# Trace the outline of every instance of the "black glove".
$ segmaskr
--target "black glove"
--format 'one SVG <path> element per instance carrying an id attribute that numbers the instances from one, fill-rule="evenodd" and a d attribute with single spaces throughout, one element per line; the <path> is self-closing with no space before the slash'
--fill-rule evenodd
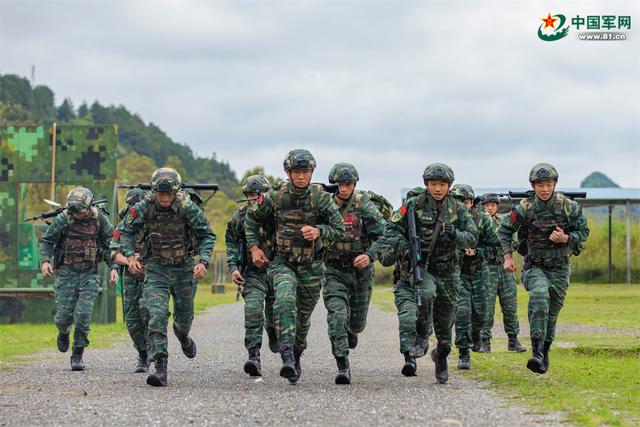
<path id="1" fill-rule="evenodd" d="M 450 241 L 455 241 L 457 237 L 456 229 L 454 225 L 451 223 L 444 223 L 442 227 L 442 233 L 446 236 L 447 236 Z"/>

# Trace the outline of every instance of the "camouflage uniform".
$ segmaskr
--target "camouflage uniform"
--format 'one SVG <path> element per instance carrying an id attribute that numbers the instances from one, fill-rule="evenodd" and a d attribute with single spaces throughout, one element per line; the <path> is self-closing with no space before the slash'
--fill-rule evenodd
<path id="1" fill-rule="evenodd" d="M 516 340 L 519 333 L 519 322 L 517 312 L 517 290 L 515 277 L 515 273 L 505 271 L 503 265 L 503 258 L 500 252 L 497 256 L 488 258 L 487 302 L 487 312 L 485 325 L 481 332 L 481 338 L 490 351 L 490 341 L 492 337 L 492 330 L 494 323 L 496 300 L 498 297 L 503 315 L 503 324 L 505 332 L 512 341 Z M 491 219 L 495 230 L 497 232 L 503 217 L 497 213 Z"/>
<path id="2" fill-rule="evenodd" d="M 327 267 L 326 283 L 322 294 L 327 311 L 328 331 L 332 346 L 332 351 L 338 365 L 339 373 L 335 380 L 339 384 L 349 384 L 351 379 L 348 359 L 349 349 L 357 347 L 357 334 L 361 333 L 365 327 L 371 296 L 374 274 L 373 262 L 378 258 L 373 244 L 383 235 L 386 222 L 375 203 L 371 200 L 369 193 L 355 189 L 347 199 L 341 199 L 339 193 L 335 195 L 336 203 L 341 202 L 340 211 L 345 227 L 345 236 L 337 241 L 329 242 L 325 259 Z M 338 163 L 333 166 L 329 174 L 330 184 L 351 183 L 359 182 L 359 175 L 355 167 L 348 163 Z M 355 258 L 365 253 L 370 259 L 371 265 L 361 269 L 352 266 Z"/>
<path id="3" fill-rule="evenodd" d="M 141 258 L 144 262 L 145 281 L 142 299 L 144 308 L 149 314 L 148 332 L 147 337 L 150 359 L 156 362 L 156 371 L 158 367 L 158 360 L 162 359 L 161 365 L 165 365 L 167 356 L 167 332 L 169 312 L 169 297 L 173 297 L 174 305 L 173 326 L 174 332 L 180 341 L 183 351 L 187 357 L 195 357 L 195 345 L 189 334 L 194 315 L 194 290 L 196 283 L 193 274 L 196 253 L 200 256 L 200 262 L 208 267 L 216 238 L 204 213 L 183 191 L 177 191 L 181 183 L 181 179 L 174 180 L 164 188 L 162 184 L 169 181 L 165 174 L 180 175 L 168 168 L 162 168 L 154 173 L 154 177 L 159 174 L 160 187 L 154 191 L 176 191 L 172 204 L 167 208 L 162 208 L 156 200 L 155 194 L 149 194 L 129 211 L 124 219 L 120 233 L 123 253 L 126 257 L 134 256 L 136 237 L 143 231 L 147 237 Z M 148 377 L 148 383 L 152 385 L 166 385 L 166 368 L 165 371 L 165 384 L 152 384 Z M 190 244 L 194 239 L 198 248 L 192 248 Z"/>
<path id="4" fill-rule="evenodd" d="M 513 234 L 517 232 L 526 232 L 527 253 L 522 275 L 523 284 L 530 296 L 528 310 L 533 355 L 528 364 L 528 368 L 535 372 L 544 373 L 548 368 L 548 351 L 555 337 L 555 330 L 558 315 L 563 305 L 569 283 L 571 271 L 569 255 L 578 255 L 589 235 L 589 230 L 586 219 L 579 204 L 560 193 L 554 192 L 549 200 L 543 201 L 535 196 L 522 200 L 502 222 L 498 232 L 504 254 L 511 254 Z M 546 164 L 537 164 L 530 172 L 530 183 L 534 183 L 552 179 L 557 182 L 558 174 L 553 166 Z M 569 236 L 568 242 L 563 244 L 552 242 L 549 237 L 557 225 Z"/>
<path id="5" fill-rule="evenodd" d="M 457 367 L 464 369 L 470 369 L 469 350 L 473 344 L 476 351 L 480 350 L 480 331 L 485 324 L 486 314 L 486 284 L 488 273 L 486 258 L 495 258 L 500 251 L 500 243 L 493 227 L 490 216 L 475 206 L 470 212 L 478 232 L 478 244 L 474 247 L 476 254 L 472 256 L 466 255 L 462 250 L 460 264 L 461 270 L 456 311 L 455 327 L 456 337 L 455 343 L 459 350 L 461 363 Z M 471 187 L 458 184 L 452 190 L 452 194 L 463 200 L 474 200 L 475 196 Z"/>
<path id="6" fill-rule="evenodd" d="M 88 337 L 94 301 L 97 296 L 99 288 L 98 267 L 99 260 L 103 260 L 110 267 L 111 265 L 108 247 L 113 231 L 113 227 L 106 216 L 99 210 L 91 205 L 94 197 L 88 189 L 78 188 L 71 191 L 67 199 L 67 209 L 57 215 L 40 240 L 39 245 L 41 263 L 50 262 L 55 269 L 54 296 L 56 307 L 54 320 L 60 335 L 68 337 L 72 324 L 75 324 L 73 343 L 74 355 L 79 353 L 81 362 L 83 349 L 89 345 Z M 87 209 L 87 215 L 81 220 L 76 219 L 71 211 L 75 210 L 74 200 L 81 201 L 82 209 Z"/>
<path id="7" fill-rule="evenodd" d="M 260 244 L 260 228 L 275 224 L 276 243 L 274 256 L 268 267 L 268 273 L 272 278 L 276 294 L 274 312 L 283 361 L 282 375 L 294 383 L 299 377 L 299 363 L 301 354 L 307 346 L 306 337 L 309 329 L 311 314 L 319 298 L 322 285 L 324 281 L 325 266 L 320 256 L 322 241 L 338 240 L 343 235 L 344 229 L 342 218 L 329 193 L 325 192 L 317 185 L 311 185 L 304 189 L 298 189 L 289 182 L 277 189 L 273 189 L 261 196 L 256 207 L 246 212 L 245 229 L 247 244 L 249 248 Z M 294 150 L 287 155 L 285 162 L 285 170 L 315 168 L 315 160 L 307 150 Z M 300 229 L 306 225 L 317 227 L 320 231 L 320 239 L 313 241 L 308 241 L 303 238 Z M 297 369 L 290 363 L 295 352 Z"/>
<path id="8" fill-rule="evenodd" d="M 394 288 L 395 302 L 398 312 L 400 335 L 400 352 L 405 355 L 405 367 L 402 372 L 406 375 L 415 375 L 415 354 L 413 345 L 416 339 L 416 322 L 420 319 L 420 324 L 428 325 L 431 315 L 438 343 L 438 347 L 432 357 L 440 357 L 446 362 L 446 358 L 451 348 L 451 331 L 454 319 L 460 276 L 458 257 L 458 249 L 472 247 L 477 244 L 477 230 L 469 213 L 462 203 L 450 196 L 446 196 L 441 202 L 437 203 L 427 191 L 417 196 L 407 199 L 401 208 L 393 214 L 385 229 L 384 250 L 397 254 L 407 254 L 409 231 L 406 216 L 409 204 L 415 205 L 417 231 L 420 237 L 422 260 L 426 259 L 432 238 L 437 239 L 433 252 L 430 256 L 428 269 L 424 273 L 420 291 L 421 295 L 422 305 L 417 307 L 416 286 L 409 271 L 401 271 L 400 279 Z M 435 179 L 453 181 L 453 173 L 447 165 L 434 164 L 427 167 L 423 176 L 424 180 Z M 443 223 L 443 232 L 437 236 L 433 235 L 437 222 Z M 455 238 L 444 232 L 446 224 Z M 446 379 L 436 375 L 439 381 L 446 382 Z M 405 370 L 412 363 L 413 370 Z"/>
<path id="9" fill-rule="evenodd" d="M 135 348 L 139 354 L 139 365 L 136 371 L 141 372 L 146 372 L 145 367 L 148 355 L 146 338 L 148 321 L 148 313 L 142 309 L 140 302 L 142 295 L 144 283 L 144 274 L 138 275 L 134 275 L 124 266 L 119 266 L 122 288 L 124 321 Z M 139 201 L 144 197 L 145 193 L 143 190 L 134 188 L 127 192 L 126 199 L 128 207 L 122 208 L 119 213 L 120 222 L 116 227 L 113 238 L 110 244 L 112 259 L 114 258 L 116 253 L 122 253 L 120 238 L 120 234 L 124 226 L 122 222 L 126 216 L 127 212 Z M 144 236 L 144 233 L 140 233 L 136 238 L 135 253 L 139 255 L 141 253 Z"/>

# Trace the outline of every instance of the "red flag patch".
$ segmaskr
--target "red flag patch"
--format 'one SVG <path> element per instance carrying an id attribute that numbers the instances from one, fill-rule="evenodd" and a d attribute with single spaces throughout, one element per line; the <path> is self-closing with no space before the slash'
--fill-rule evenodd
<path id="1" fill-rule="evenodd" d="M 517 212 L 516 214 L 515 210 L 512 210 L 510 214 L 510 219 L 514 224 L 517 220 Z"/>
<path id="2" fill-rule="evenodd" d="M 264 201 L 264 198 L 262 194 L 258 197 L 258 205 L 262 205 Z"/>
<path id="3" fill-rule="evenodd" d="M 114 230 L 113 235 L 113 236 L 116 240 L 120 240 L 120 234 L 118 230 Z"/>
<path id="4" fill-rule="evenodd" d="M 137 213 L 134 208 L 131 208 L 130 213 L 131 216 L 135 219 L 136 219 L 138 215 L 137 214 Z"/>
<path id="5" fill-rule="evenodd" d="M 407 209 L 406 205 L 403 204 L 400 209 L 400 212 L 402 216 L 406 216 L 405 215 L 407 211 Z"/>

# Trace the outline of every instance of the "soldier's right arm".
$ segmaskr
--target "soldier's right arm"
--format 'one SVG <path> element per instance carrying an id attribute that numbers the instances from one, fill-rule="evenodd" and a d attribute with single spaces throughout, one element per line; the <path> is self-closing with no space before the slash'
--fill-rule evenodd
<path id="1" fill-rule="evenodd" d="M 230 220 L 228 221 L 225 234 L 225 240 L 228 271 L 231 272 L 238 269 L 237 259 L 239 259 L 237 251 L 238 241 L 241 234 L 242 221 L 240 215 L 240 210 L 237 210 L 232 216 Z"/>
<path id="2" fill-rule="evenodd" d="M 267 226 L 268 221 L 273 218 L 275 211 L 275 200 L 274 202 L 275 193 L 274 189 L 268 192 L 263 194 L 259 199 L 257 204 L 247 210 L 244 227 L 247 244 L 247 248 L 251 248 L 253 246 L 259 245 L 260 229 L 262 225 Z"/>
<path id="3" fill-rule="evenodd" d="M 497 233 L 502 249 L 502 255 L 512 254 L 514 245 L 513 244 L 513 235 L 518 231 L 521 226 L 517 220 L 518 215 L 524 215 L 521 206 L 517 206 L 516 209 L 517 213 L 513 211 L 508 215 L 504 215 L 498 228 Z"/>
<path id="4" fill-rule="evenodd" d="M 118 230 L 120 234 L 121 250 L 124 256 L 128 258 L 135 254 L 135 247 L 136 237 L 142 230 L 144 226 L 145 220 L 144 214 L 147 208 L 147 200 L 140 200 L 134 207 L 130 209 L 121 223 L 122 227 Z"/>
<path id="5" fill-rule="evenodd" d="M 40 260 L 41 264 L 45 262 L 53 263 L 53 254 L 55 245 L 57 244 L 67 224 L 65 213 L 62 212 L 56 216 L 51 224 L 47 228 L 45 232 L 39 241 Z"/>
<path id="6" fill-rule="evenodd" d="M 403 255 L 408 245 L 407 234 L 407 221 L 406 216 L 407 208 L 405 203 L 401 208 L 395 211 L 385 225 L 383 237 L 376 242 L 377 252 L 378 258 L 383 265 L 387 266 L 391 265 Z"/>

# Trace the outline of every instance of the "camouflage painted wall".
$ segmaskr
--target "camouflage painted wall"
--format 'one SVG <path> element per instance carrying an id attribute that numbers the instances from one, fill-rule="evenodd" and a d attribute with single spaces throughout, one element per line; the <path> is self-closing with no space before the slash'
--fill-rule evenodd
<path id="1" fill-rule="evenodd" d="M 44 279 L 39 271 L 39 260 L 36 242 L 46 226 L 43 221 L 24 223 L 24 218 L 52 209 L 39 198 L 33 195 L 50 197 L 50 188 L 53 138 L 52 128 L 8 126 L 0 129 L 0 292 L 4 288 L 52 288 L 52 279 Z M 83 186 L 92 190 L 96 199 L 105 198 L 109 200 L 109 209 L 112 205 L 116 168 L 117 126 L 61 126 L 56 128 L 55 184 L 55 200 L 63 204 L 68 191 L 75 186 Z M 0 322 L 3 316 L 0 312 Z"/>

